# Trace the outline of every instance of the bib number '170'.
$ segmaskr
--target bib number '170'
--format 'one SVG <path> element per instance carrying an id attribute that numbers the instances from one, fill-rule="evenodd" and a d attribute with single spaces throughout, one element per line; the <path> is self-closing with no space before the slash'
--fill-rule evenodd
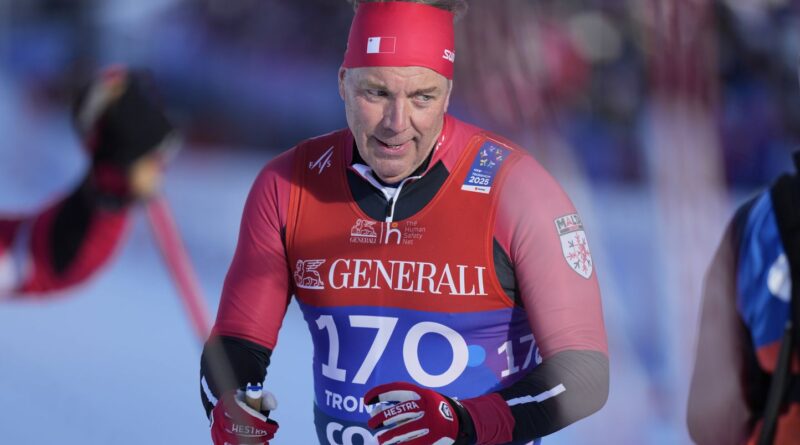
<path id="1" fill-rule="evenodd" d="M 368 335 L 370 330 L 374 336 L 367 352 L 357 369 L 344 369 L 338 366 L 342 351 L 339 328 L 332 315 L 320 315 L 314 320 L 317 328 L 326 333 L 329 344 L 327 358 L 321 365 L 321 372 L 323 376 L 336 381 L 357 384 L 366 384 L 383 357 L 392 338 L 403 334 L 401 348 L 403 365 L 411 378 L 417 383 L 426 387 L 437 388 L 449 385 L 458 379 L 469 365 L 475 364 L 475 357 L 470 355 L 486 355 L 485 348 L 468 345 L 467 340 L 457 331 L 441 323 L 429 321 L 422 321 L 412 325 L 403 333 L 398 330 L 398 317 L 363 315 L 347 315 L 347 326 L 342 329 L 364 329 L 364 333 L 347 332 L 348 337 Z M 498 377 L 505 378 L 529 368 L 532 361 L 541 362 L 532 334 L 528 334 L 512 340 L 507 337 L 496 345 L 491 352 L 504 356 L 505 369 L 498 370 Z M 420 355 L 420 345 L 422 338 L 427 335 L 437 336 L 446 341 L 438 344 L 449 346 L 450 351 L 436 351 L 437 354 L 452 356 L 450 362 L 442 372 L 428 372 L 423 366 L 423 359 Z M 515 361 L 514 348 L 527 348 L 524 361 L 521 366 Z"/>

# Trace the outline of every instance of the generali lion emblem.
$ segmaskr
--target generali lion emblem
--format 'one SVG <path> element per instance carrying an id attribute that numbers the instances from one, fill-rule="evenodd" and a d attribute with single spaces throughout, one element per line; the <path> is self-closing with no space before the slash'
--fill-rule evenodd
<path id="1" fill-rule="evenodd" d="M 373 238 L 377 238 L 377 233 L 375 229 L 375 225 L 377 224 L 377 221 L 369 221 L 361 219 L 357 219 L 356 223 L 354 225 L 351 229 L 350 237 Z"/>
<path id="2" fill-rule="evenodd" d="M 317 270 L 326 260 L 297 260 L 294 275 L 295 283 L 298 288 L 311 289 L 324 289 L 324 284 L 320 275 Z"/>
<path id="3" fill-rule="evenodd" d="M 560 238 L 563 256 L 571 268 L 578 274 L 587 279 L 591 277 L 593 270 L 593 263 L 585 233 L 580 217 L 576 214 L 571 214 L 558 218 L 554 221 Z"/>

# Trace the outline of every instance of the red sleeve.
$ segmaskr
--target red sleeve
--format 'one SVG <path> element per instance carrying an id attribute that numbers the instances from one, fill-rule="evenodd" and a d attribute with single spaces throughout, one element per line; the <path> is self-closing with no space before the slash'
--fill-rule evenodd
<path id="1" fill-rule="evenodd" d="M 248 196 L 243 213 L 236 252 L 224 283 L 222 294 L 213 334 L 238 337 L 273 349 L 277 342 L 278 333 L 292 292 L 288 265 L 286 259 L 283 233 L 286 223 L 294 149 L 274 159 L 261 171 Z"/>
<path id="2" fill-rule="evenodd" d="M 59 205 L 44 212 L 31 222 L 31 228 L 29 244 L 30 250 L 30 261 L 28 270 L 23 271 L 24 279 L 17 292 L 31 297 L 42 298 L 54 296 L 53 292 L 62 290 L 85 283 L 106 265 L 111 259 L 124 237 L 124 233 L 127 222 L 127 210 L 108 210 L 96 209 L 92 212 L 85 231 L 75 254 L 67 266 L 62 270 L 58 270 L 53 257 L 54 244 L 61 242 L 57 237 L 54 226 L 58 224 L 57 220 L 63 208 Z"/>
<path id="3" fill-rule="evenodd" d="M 16 219 L 5 218 L 0 214 L 0 256 L 7 254 L 13 242 L 15 235 L 22 220 Z"/>
<path id="4" fill-rule="evenodd" d="M 525 156 L 511 167 L 499 200 L 495 234 L 497 240 L 510 257 L 518 286 L 537 343 L 544 359 L 564 350 L 592 350 L 608 354 L 596 268 L 591 263 L 591 274 L 586 278 L 574 270 L 572 265 L 566 259 L 556 222 L 559 218 L 577 213 L 569 198 L 553 178 L 530 156 Z"/>
<path id="5" fill-rule="evenodd" d="M 494 237 L 511 261 L 519 298 L 524 306 L 543 361 L 515 383 L 497 392 L 461 401 L 473 421 L 477 444 L 488 445 L 527 441 L 553 433 L 597 411 L 605 404 L 608 394 L 608 354 L 597 277 L 585 239 L 585 231 L 574 207 L 564 192 L 551 176 L 531 157 L 526 155 L 510 167 L 499 200 Z M 545 398 L 535 403 L 518 401 L 538 398 L 546 394 Z"/>
<path id="6" fill-rule="evenodd" d="M 80 188 L 68 197 L 52 205 L 37 215 L 0 220 L 0 293 L 8 292 L 12 298 L 50 298 L 65 294 L 57 292 L 85 283 L 109 262 L 123 239 L 128 216 L 127 207 L 120 209 L 105 209 L 91 205 L 82 200 L 84 195 Z M 69 251 L 57 260 L 55 253 Z"/>

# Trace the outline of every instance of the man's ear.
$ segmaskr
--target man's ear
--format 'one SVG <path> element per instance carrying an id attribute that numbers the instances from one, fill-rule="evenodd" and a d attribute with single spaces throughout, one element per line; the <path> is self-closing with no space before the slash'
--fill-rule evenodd
<path id="1" fill-rule="evenodd" d="M 344 85 L 345 77 L 347 70 L 346 68 L 342 67 L 340 67 L 338 74 L 338 86 L 340 97 L 344 100 L 345 93 L 344 92 Z"/>
<path id="2" fill-rule="evenodd" d="M 449 102 L 450 98 L 453 88 L 453 82 L 452 80 L 448 80 L 448 89 L 445 100 L 444 108 L 444 112 L 447 112 L 449 106 Z"/>

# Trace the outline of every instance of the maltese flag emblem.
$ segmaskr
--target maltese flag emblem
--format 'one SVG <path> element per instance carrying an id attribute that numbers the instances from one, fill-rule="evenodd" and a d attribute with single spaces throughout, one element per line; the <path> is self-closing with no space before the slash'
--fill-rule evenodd
<path id="1" fill-rule="evenodd" d="M 369 37 L 367 43 L 367 54 L 387 54 L 395 53 L 396 47 L 396 37 Z"/>

